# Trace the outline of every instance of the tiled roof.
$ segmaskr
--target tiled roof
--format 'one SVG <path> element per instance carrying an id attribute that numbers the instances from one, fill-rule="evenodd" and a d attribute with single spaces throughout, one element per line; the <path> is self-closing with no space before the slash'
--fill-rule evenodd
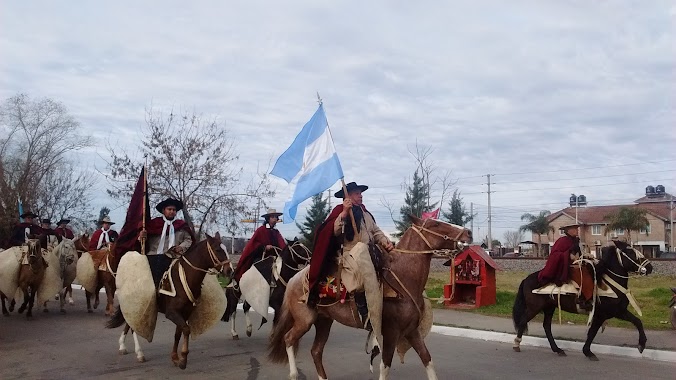
<path id="1" fill-rule="evenodd" d="M 495 269 L 500 270 L 502 269 L 484 249 L 479 245 L 472 245 L 472 246 L 465 248 L 465 250 L 456 256 L 455 263 L 458 266 L 466 254 L 469 254 L 471 250 L 471 252 L 479 256 L 489 265 Z"/>
<path id="2" fill-rule="evenodd" d="M 668 193 L 665 193 L 661 196 L 653 196 L 651 197 L 645 196 L 634 201 L 636 203 L 654 203 L 669 202 L 671 197 L 672 198 L 676 201 L 676 197 Z"/>
<path id="3" fill-rule="evenodd" d="M 664 202 L 660 203 L 647 203 L 628 205 L 619 205 L 597 206 L 581 207 L 577 209 L 578 221 L 582 224 L 600 224 L 607 223 L 606 216 L 617 212 L 623 207 L 636 208 L 641 208 L 647 210 L 648 213 L 665 221 L 670 220 L 670 216 L 669 203 Z M 575 217 L 575 207 L 568 207 L 552 214 L 547 218 L 550 222 L 565 214 L 571 218 Z"/>

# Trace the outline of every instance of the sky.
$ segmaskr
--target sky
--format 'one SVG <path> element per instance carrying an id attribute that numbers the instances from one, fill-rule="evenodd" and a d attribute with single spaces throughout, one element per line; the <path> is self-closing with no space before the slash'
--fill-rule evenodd
<path id="1" fill-rule="evenodd" d="M 450 170 L 468 210 L 473 203 L 475 237 L 487 235 L 487 174 L 491 174 L 492 236 L 501 240 L 505 231 L 519 229 L 522 213 L 565 208 L 571 193 L 586 195 L 589 205 L 627 204 L 642 196 L 646 186 L 661 184 L 676 194 L 676 105 L 674 98 L 676 51 L 676 5 L 669 1 L 469 1 L 435 2 L 425 5 L 408 1 L 339 1 L 238 2 L 204 1 L 192 4 L 178 1 L 53 2 L 47 1 L 0 1 L 0 99 L 24 92 L 34 98 L 48 97 L 63 103 L 98 144 L 72 157 L 86 170 L 105 170 L 106 142 L 133 151 L 148 106 L 165 111 L 175 108 L 194 111 L 224 123 L 236 143 L 245 177 L 269 166 L 286 148 L 317 108 L 316 93 L 321 95 L 346 179 L 370 186 L 363 199 L 383 230 L 393 232 L 394 224 L 384 202 L 399 208 L 404 200 L 403 183 L 410 179 L 417 164 L 409 152 L 416 144 L 433 149 L 430 158 L 439 173 Z M 105 195 L 106 181 L 101 177 L 92 207 L 110 206 L 113 218 L 122 221 L 126 210 Z M 280 210 L 294 190 L 284 180 L 273 178 L 276 195 L 268 204 Z M 283 224 L 279 230 L 288 238 L 298 233 L 294 224 Z M 308 201 L 298 209 L 301 221 Z M 439 198 L 439 186 L 435 186 L 432 197 Z"/>

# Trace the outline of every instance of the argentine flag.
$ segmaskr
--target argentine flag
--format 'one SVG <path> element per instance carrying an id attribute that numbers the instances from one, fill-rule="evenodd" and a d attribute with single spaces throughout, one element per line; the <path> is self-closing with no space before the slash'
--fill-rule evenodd
<path id="1" fill-rule="evenodd" d="M 318 109 L 296 137 L 292 144 L 277 160 L 271 174 L 285 180 L 289 183 L 296 182 L 295 190 L 290 200 L 285 203 L 284 212 L 288 217 L 283 219 L 285 224 L 295 219 L 298 205 L 305 200 L 328 189 L 338 180 L 344 177 L 341 165 L 335 149 L 322 103 Z"/>

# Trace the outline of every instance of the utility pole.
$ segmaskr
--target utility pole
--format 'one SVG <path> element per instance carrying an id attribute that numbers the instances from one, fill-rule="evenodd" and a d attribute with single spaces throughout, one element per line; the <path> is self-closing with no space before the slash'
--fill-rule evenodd
<path id="1" fill-rule="evenodd" d="M 261 201 L 260 197 L 258 197 L 257 206 L 257 208 L 253 216 L 254 224 L 254 232 L 257 228 L 258 220 L 258 215 L 260 211 L 260 207 Z"/>
<path id="2" fill-rule="evenodd" d="M 670 194 L 670 251 L 676 251 L 676 249 L 674 249 L 674 217 L 673 213 L 674 209 L 673 200 L 674 202 L 674 196 Z"/>
<path id="3" fill-rule="evenodd" d="M 330 189 L 327 190 L 327 194 L 328 204 L 329 210 L 332 210 L 331 205 L 332 207 L 331 202 L 331 194 L 332 190 Z"/>
<path id="4" fill-rule="evenodd" d="M 491 222 L 492 224 L 491 205 L 491 184 L 490 179 L 491 175 L 487 174 L 488 196 L 488 246 L 488 250 L 491 251 L 492 249 L 492 227 Z"/>
<path id="5" fill-rule="evenodd" d="M 474 220 L 473 206 L 473 202 L 471 202 L 470 205 L 470 229 L 472 233 L 472 236 L 476 236 L 474 234 L 473 224 Z"/>

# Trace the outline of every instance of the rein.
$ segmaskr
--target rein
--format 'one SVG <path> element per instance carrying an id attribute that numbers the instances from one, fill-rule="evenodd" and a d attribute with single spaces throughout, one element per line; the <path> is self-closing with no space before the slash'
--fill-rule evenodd
<path id="1" fill-rule="evenodd" d="M 211 259 L 213 266 L 207 269 L 199 268 L 194 265 L 187 259 L 185 255 L 181 255 L 181 260 L 185 261 L 189 266 L 195 270 L 208 274 L 215 275 L 222 271 L 224 266 L 230 263 L 230 260 L 228 259 L 221 261 L 218 258 L 215 252 L 211 246 L 208 241 L 206 241 L 207 251 L 208 249 L 210 259 Z"/>
<path id="2" fill-rule="evenodd" d="M 452 255 L 460 250 L 458 249 L 432 249 L 432 245 L 424 235 L 423 232 L 425 232 L 440 237 L 446 241 L 450 240 L 454 242 L 459 246 L 465 244 L 459 243 L 459 239 L 465 230 L 460 230 L 458 234 L 453 238 L 449 237 L 448 235 L 444 235 L 425 227 L 425 225 L 428 219 L 423 221 L 423 225 L 419 227 L 415 225 L 411 225 L 411 229 L 416 232 L 425 243 L 430 250 L 408 250 L 396 248 L 393 251 L 406 254 L 433 254 L 450 257 L 455 257 Z"/>

